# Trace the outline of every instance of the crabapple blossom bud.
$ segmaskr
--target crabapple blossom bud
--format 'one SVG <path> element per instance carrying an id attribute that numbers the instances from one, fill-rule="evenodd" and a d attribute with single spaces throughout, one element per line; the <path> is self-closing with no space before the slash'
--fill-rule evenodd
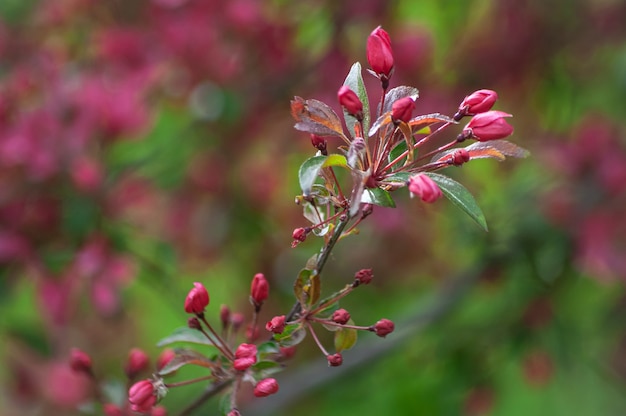
<path id="1" fill-rule="evenodd" d="M 135 377 L 140 373 L 145 370 L 149 367 L 149 358 L 147 354 L 142 350 L 138 348 L 132 348 L 129 353 L 125 368 L 125 372 L 129 379 L 133 379 Z"/>
<path id="2" fill-rule="evenodd" d="M 245 320 L 245 318 L 243 314 L 239 312 L 235 312 L 234 314 L 233 312 L 231 319 L 231 323 L 235 332 L 242 326 Z"/>
<path id="3" fill-rule="evenodd" d="M 373 326 L 371 330 L 375 332 L 377 336 L 382 337 L 384 337 L 389 334 L 392 333 L 395 327 L 394 323 L 390 320 L 386 319 L 381 319 Z"/>
<path id="4" fill-rule="evenodd" d="M 413 98 L 409 97 L 404 97 L 395 101 L 392 106 L 392 119 L 396 122 L 400 121 L 404 122 L 408 122 L 412 117 L 413 110 L 415 109 L 415 102 Z"/>
<path id="5" fill-rule="evenodd" d="M 234 368 L 239 371 L 244 371 L 257 362 L 257 346 L 254 344 L 241 343 L 235 352 L 235 359 L 233 363 Z"/>
<path id="6" fill-rule="evenodd" d="M 452 157 L 451 161 L 453 165 L 458 166 L 462 165 L 470 160 L 470 156 L 469 152 L 465 149 L 457 149 L 452 153 Z"/>
<path id="7" fill-rule="evenodd" d="M 189 328 L 193 329 L 200 330 L 202 329 L 201 324 L 198 318 L 194 317 L 190 318 L 189 318 L 187 323 Z"/>
<path id="8" fill-rule="evenodd" d="M 307 232 L 305 228 L 295 228 L 292 234 L 292 238 L 295 240 L 302 242 L 306 240 Z"/>
<path id="9" fill-rule="evenodd" d="M 266 330 L 273 333 L 278 334 L 282 333 L 284 331 L 285 327 L 285 315 L 279 315 L 281 316 L 276 316 L 271 319 L 266 325 Z"/>
<path id="10" fill-rule="evenodd" d="M 250 342 L 257 340 L 260 334 L 259 327 L 251 324 L 246 328 L 246 339 Z"/>
<path id="11" fill-rule="evenodd" d="M 355 282 L 358 282 L 358 284 L 369 284 L 373 278 L 373 274 L 372 269 L 361 269 L 355 273 Z"/>
<path id="12" fill-rule="evenodd" d="M 168 348 L 163 350 L 157 359 L 157 370 L 159 371 L 163 369 L 170 361 L 175 358 L 176 354 L 172 349 Z"/>
<path id="13" fill-rule="evenodd" d="M 480 141 L 485 141 L 502 139 L 511 135 L 514 130 L 512 126 L 508 124 L 504 118 L 509 117 L 513 115 L 500 111 L 493 110 L 482 113 L 476 114 L 465 127 L 462 134 Z"/>
<path id="14" fill-rule="evenodd" d="M 231 409 L 227 415 L 228 416 L 241 416 L 241 414 L 238 409 Z"/>
<path id="15" fill-rule="evenodd" d="M 420 197 L 421 200 L 427 203 L 432 203 L 439 199 L 443 195 L 440 188 L 438 186 L 431 178 L 424 174 L 420 173 L 410 178 L 408 184 L 408 188 L 412 195 L 416 195 Z"/>
<path id="16" fill-rule="evenodd" d="M 465 98 L 460 105 L 457 113 L 454 118 L 458 121 L 461 118 L 468 115 L 471 116 L 491 110 L 498 97 L 497 93 L 495 91 L 486 89 L 481 89 L 465 97 Z"/>
<path id="17" fill-rule="evenodd" d="M 81 350 L 77 348 L 72 348 L 70 354 L 70 366 L 74 371 L 87 373 L 88 374 L 92 374 L 92 362 L 91 358 L 88 354 Z"/>
<path id="18" fill-rule="evenodd" d="M 230 316 L 230 310 L 228 306 L 226 305 L 221 305 L 220 310 L 220 317 L 221 323 L 223 328 L 227 328 L 229 326 L 231 317 Z"/>
<path id="19" fill-rule="evenodd" d="M 150 416 L 167 416 L 167 411 L 164 407 L 160 406 L 156 406 L 158 407 L 154 407 L 151 411 Z"/>
<path id="20" fill-rule="evenodd" d="M 350 319 L 350 315 L 348 311 L 344 309 L 337 309 L 333 314 L 331 318 L 332 321 L 339 324 L 343 325 L 347 323 Z"/>
<path id="21" fill-rule="evenodd" d="M 250 297 L 251 301 L 258 309 L 262 304 L 269 296 L 269 284 L 265 277 L 262 273 L 257 273 L 253 278 L 251 285 L 251 295 Z"/>
<path id="22" fill-rule="evenodd" d="M 133 384 L 130 388 L 128 393 L 129 401 L 132 411 L 140 413 L 149 413 L 156 402 L 157 399 L 155 389 L 151 380 L 145 379 Z"/>
<path id="23" fill-rule="evenodd" d="M 327 141 L 324 137 L 313 134 L 310 135 L 311 139 L 311 143 L 313 147 L 320 151 L 322 155 L 326 155 L 327 153 Z"/>
<path id="24" fill-rule="evenodd" d="M 363 116 L 363 105 L 356 93 L 347 86 L 343 85 L 338 91 L 338 100 L 341 106 L 351 115 L 356 117 L 357 119 L 361 119 Z"/>
<path id="25" fill-rule="evenodd" d="M 370 66 L 383 82 L 383 87 L 385 90 L 388 85 L 388 81 L 391 76 L 394 65 L 394 59 L 389 34 L 379 25 L 374 31 L 372 31 L 367 40 L 366 53 L 367 59 Z"/>
<path id="26" fill-rule="evenodd" d="M 194 282 L 194 288 L 191 289 L 187 296 L 185 300 L 184 308 L 187 313 L 202 314 L 204 310 L 209 303 L 209 296 L 208 292 L 204 286 L 198 282 Z"/>
<path id="27" fill-rule="evenodd" d="M 278 382 L 273 378 L 266 378 L 259 381 L 256 385 L 254 389 L 254 395 L 257 397 L 265 397 L 274 394 L 278 392 L 279 388 Z"/>
<path id="28" fill-rule="evenodd" d="M 105 416 L 123 416 L 123 412 L 121 408 L 118 406 L 112 403 L 105 403 L 103 407 L 103 412 Z"/>
<path id="29" fill-rule="evenodd" d="M 334 353 L 336 354 L 329 355 L 326 357 L 330 367 L 336 367 L 341 365 L 343 361 L 343 356 L 339 353 Z"/>

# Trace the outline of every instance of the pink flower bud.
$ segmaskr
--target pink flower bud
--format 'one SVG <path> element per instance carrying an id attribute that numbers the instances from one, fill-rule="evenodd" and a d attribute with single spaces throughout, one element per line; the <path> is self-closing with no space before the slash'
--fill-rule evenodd
<path id="1" fill-rule="evenodd" d="M 452 162 L 455 166 L 459 166 L 469 161 L 470 160 L 470 156 L 469 152 L 465 149 L 458 149 L 453 152 L 452 157 Z"/>
<path id="2" fill-rule="evenodd" d="M 358 281 L 359 284 L 369 284 L 373 278 L 373 274 L 372 269 L 362 269 L 355 273 L 355 281 Z"/>
<path id="3" fill-rule="evenodd" d="M 412 117 L 413 110 L 415 109 L 415 101 L 410 97 L 405 97 L 395 101 L 392 106 L 392 119 L 397 122 L 398 121 L 408 122 Z"/>
<path id="4" fill-rule="evenodd" d="M 184 308 L 187 313 L 202 314 L 204 310 L 209 303 L 209 295 L 207 290 L 202 284 L 198 282 L 194 282 L 194 288 L 191 289 L 187 296 L 185 300 Z"/>
<path id="5" fill-rule="evenodd" d="M 514 131 L 513 127 L 506 122 L 504 118 L 508 117 L 512 117 L 512 115 L 501 111 L 489 111 L 475 115 L 465 127 L 463 133 L 468 136 L 474 138 L 479 141 L 485 141 L 502 139 L 511 135 Z"/>
<path id="6" fill-rule="evenodd" d="M 328 362 L 331 367 L 336 367 L 341 365 L 343 361 L 343 357 L 340 353 L 336 353 L 336 354 L 329 355 L 326 357 Z"/>
<path id="7" fill-rule="evenodd" d="M 203 329 L 202 328 L 201 324 L 198 318 L 194 317 L 190 317 L 192 318 L 189 318 L 187 323 L 189 328 L 199 330 Z"/>
<path id="8" fill-rule="evenodd" d="M 246 338 L 249 342 L 253 342 L 257 340 L 258 339 L 260 334 L 259 327 L 251 324 L 246 328 Z"/>
<path id="9" fill-rule="evenodd" d="M 292 234 L 292 238 L 297 241 L 302 242 L 306 241 L 307 231 L 305 228 L 295 228 Z"/>
<path id="10" fill-rule="evenodd" d="M 231 323 L 235 332 L 242 326 L 245 320 L 245 318 L 243 314 L 239 312 L 235 312 L 234 314 L 233 312 L 231 319 Z"/>
<path id="11" fill-rule="evenodd" d="M 148 368 L 150 363 L 148 355 L 142 350 L 138 348 L 132 348 L 129 353 L 125 368 L 125 372 L 129 379 L 133 379 L 135 377 L 140 373 Z"/>
<path id="12" fill-rule="evenodd" d="M 257 397 L 265 397 L 274 394 L 278 392 L 279 388 L 278 382 L 273 378 L 267 378 L 259 381 L 256 385 L 254 389 L 254 395 Z"/>
<path id="13" fill-rule="evenodd" d="M 151 380 L 147 379 L 146 380 L 142 380 L 132 385 L 129 390 L 128 395 L 132 411 L 140 413 L 149 413 L 156 402 L 157 399 L 155 390 Z"/>
<path id="14" fill-rule="evenodd" d="M 361 101 L 355 92 L 351 90 L 348 86 L 344 85 L 338 91 L 338 100 L 341 106 L 345 108 L 348 113 L 358 118 L 362 118 L 363 105 Z"/>
<path id="15" fill-rule="evenodd" d="M 88 374 L 92 374 L 92 362 L 91 358 L 88 354 L 81 350 L 77 348 L 72 348 L 70 354 L 70 366 L 74 371 L 87 373 Z"/>
<path id="16" fill-rule="evenodd" d="M 376 335 L 380 337 L 384 337 L 389 334 L 393 332 L 395 327 L 394 323 L 390 320 L 386 319 L 380 319 L 372 328 L 372 329 L 376 334 Z"/>
<path id="17" fill-rule="evenodd" d="M 121 408 L 118 406 L 112 403 L 108 403 L 103 405 L 103 412 L 105 416 L 123 416 L 123 412 Z"/>
<path id="18" fill-rule="evenodd" d="M 373 71 L 380 77 L 384 76 L 388 80 L 391 76 L 394 65 L 394 59 L 391 45 L 391 41 L 388 33 L 379 26 L 373 31 L 372 31 L 367 40 L 366 53 L 368 62 Z"/>
<path id="19" fill-rule="evenodd" d="M 463 115 L 473 115 L 491 110 L 498 97 L 497 93 L 494 91 L 486 89 L 481 89 L 465 97 L 465 98 L 459 107 L 459 112 Z"/>
<path id="20" fill-rule="evenodd" d="M 280 315 L 282 316 L 276 316 L 271 319 L 266 325 L 266 330 L 273 333 L 278 334 L 282 333 L 284 331 L 285 327 L 285 315 Z"/>
<path id="21" fill-rule="evenodd" d="M 343 325 L 347 323 L 350 319 L 350 315 L 348 311 L 344 309 L 337 309 L 333 314 L 331 318 L 332 321 L 339 324 Z"/>
<path id="22" fill-rule="evenodd" d="M 241 414 L 238 409 L 231 409 L 227 415 L 228 416 L 241 416 Z"/>
<path id="23" fill-rule="evenodd" d="M 220 320 L 223 328 L 227 328 L 228 327 L 230 323 L 231 315 L 229 307 L 226 305 L 221 305 L 220 310 Z"/>
<path id="24" fill-rule="evenodd" d="M 156 406 L 158 407 L 154 407 L 151 411 L 150 416 L 167 416 L 167 411 L 164 407 L 160 406 Z"/>
<path id="25" fill-rule="evenodd" d="M 327 153 L 327 141 L 324 137 L 313 134 L 310 135 L 310 136 L 313 147 L 320 151 L 323 155 Z"/>
<path id="26" fill-rule="evenodd" d="M 410 178 L 408 184 L 408 188 L 411 194 L 419 196 L 421 200 L 427 203 L 432 203 L 441 198 L 443 194 L 438 186 L 431 178 L 424 174 L 420 173 Z"/>
<path id="27" fill-rule="evenodd" d="M 255 306 L 259 306 L 268 298 L 269 294 L 269 284 L 265 277 L 262 273 L 257 273 L 253 278 L 251 285 L 251 300 Z"/>
<path id="28" fill-rule="evenodd" d="M 176 357 L 176 353 L 171 349 L 168 348 L 163 350 L 157 359 L 157 370 L 159 371 L 163 369 L 170 361 Z"/>
<path id="29" fill-rule="evenodd" d="M 241 343 L 235 352 L 235 359 L 233 363 L 233 368 L 239 371 L 244 371 L 257 362 L 257 346 L 254 344 Z"/>

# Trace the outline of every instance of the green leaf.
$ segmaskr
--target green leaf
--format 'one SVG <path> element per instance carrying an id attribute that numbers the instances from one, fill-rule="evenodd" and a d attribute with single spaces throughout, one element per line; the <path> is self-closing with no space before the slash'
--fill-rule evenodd
<path id="1" fill-rule="evenodd" d="M 285 347 L 294 346 L 300 343 L 306 336 L 306 332 L 301 323 L 295 323 L 286 325 L 284 331 L 280 334 L 274 334 L 274 339 L 278 342 L 281 347 Z"/>
<path id="2" fill-rule="evenodd" d="M 382 181 L 383 182 L 401 182 L 406 183 L 413 174 L 409 172 L 397 172 L 389 175 L 385 177 Z"/>
<path id="3" fill-rule="evenodd" d="M 282 371 L 283 367 L 283 364 L 273 361 L 265 360 L 267 361 L 260 361 L 254 364 L 252 367 L 255 373 L 255 378 L 261 379 L 266 377 L 272 374 Z"/>
<path id="4" fill-rule="evenodd" d="M 482 228 L 486 231 L 488 231 L 486 220 L 482 211 L 472 195 L 463 185 L 444 175 L 433 173 L 424 173 L 428 176 L 438 185 L 444 195 L 454 204 L 464 211 Z"/>
<path id="5" fill-rule="evenodd" d="M 276 342 L 272 341 L 268 341 L 262 343 L 258 345 L 257 350 L 260 358 L 275 354 L 279 354 L 280 350 Z"/>
<path id="6" fill-rule="evenodd" d="M 332 154 L 327 156 L 327 158 L 323 165 L 323 167 L 329 167 L 336 166 L 346 168 L 348 167 L 347 161 L 345 156 L 337 154 Z"/>
<path id="7" fill-rule="evenodd" d="M 356 329 L 350 328 L 340 327 L 340 329 L 335 332 L 334 339 L 334 345 L 337 352 L 340 352 L 352 348 L 356 343 L 358 338 Z M 354 325 L 354 322 L 350 319 L 347 324 Z"/>
<path id="8" fill-rule="evenodd" d="M 309 195 L 312 187 L 318 176 L 320 170 L 324 165 L 328 157 L 328 156 L 319 155 L 310 158 L 305 161 L 301 166 L 299 170 L 299 178 L 300 186 L 304 195 Z"/>
<path id="9" fill-rule="evenodd" d="M 388 163 L 390 163 L 404 153 L 407 149 L 407 142 L 405 141 L 401 141 L 394 147 L 393 147 L 389 154 L 388 159 Z M 406 157 L 405 157 L 401 159 L 393 166 L 395 167 L 399 167 L 403 165 L 406 160 Z"/>
<path id="10" fill-rule="evenodd" d="M 157 373 L 162 376 L 171 373 L 186 365 L 194 365 L 213 369 L 217 367 L 218 365 L 208 357 L 196 351 L 188 349 L 177 349 L 174 350 L 176 355 Z"/>
<path id="11" fill-rule="evenodd" d="M 186 327 L 181 327 L 174 330 L 172 334 L 162 339 L 157 342 L 157 347 L 161 347 L 175 343 L 180 342 L 185 342 L 213 346 L 213 343 L 208 340 L 200 331 Z"/>
<path id="12" fill-rule="evenodd" d="M 356 62 L 352 66 L 343 84 L 348 87 L 357 94 L 363 105 L 363 131 L 368 133 L 370 120 L 370 113 L 369 102 L 362 75 L 362 71 L 360 63 Z M 351 137 L 354 137 L 354 127 L 357 122 L 356 118 L 352 117 L 344 110 L 344 118 Z"/>
<path id="13" fill-rule="evenodd" d="M 320 279 L 318 274 L 309 269 L 302 269 L 299 274 L 294 284 L 294 293 L 302 306 L 307 308 L 316 303 L 320 296 L 321 290 L 321 286 Z"/>
<path id="14" fill-rule="evenodd" d="M 361 199 L 361 203 L 369 203 L 380 206 L 385 207 L 395 208 L 396 206 L 394 201 L 389 192 L 379 188 L 369 188 L 364 191 Z"/>

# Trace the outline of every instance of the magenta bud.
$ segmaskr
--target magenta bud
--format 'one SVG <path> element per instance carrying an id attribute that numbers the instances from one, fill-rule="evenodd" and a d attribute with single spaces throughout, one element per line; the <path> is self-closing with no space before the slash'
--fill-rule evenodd
<path id="1" fill-rule="evenodd" d="M 386 319 L 380 319 L 372 328 L 371 326 L 371 330 L 375 332 L 377 336 L 381 337 L 385 337 L 387 335 L 393 332 L 395 327 L 394 323 L 390 320 Z"/>
<path id="2" fill-rule="evenodd" d="M 405 97 L 395 101 L 392 106 L 392 119 L 396 122 L 401 121 L 406 123 L 411 120 L 413 112 L 415 108 L 415 102 L 413 98 L 409 97 Z"/>
<path id="3" fill-rule="evenodd" d="M 194 282 L 194 288 L 191 289 L 187 296 L 185 300 L 184 308 L 187 313 L 202 314 L 204 310 L 209 303 L 209 295 L 207 290 L 202 284 L 198 282 Z"/>
<path id="4" fill-rule="evenodd" d="M 262 273 L 257 273 L 253 278 L 251 285 L 251 293 L 250 297 L 253 304 L 258 307 L 268 298 L 269 294 L 269 284 L 265 277 Z"/>
<path id="5" fill-rule="evenodd" d="M 91 358 L 88 354 L 81 350 L 77 348 L 72 348 L 70 354 L 70 367 L 75 371 L 79 372 L 83 372 L 92 375 L 92 362 Z"/>
<path id="6" fill-rule="evenodd" d="M 124 416 L 122 409 L 118 406 L 112 403 L 107 403 L 103 405 L 103 412 L 105 416 Z"/>
<path id="7" fill-rule="evenodd" d="M 265 397 L 274 394 L 278 392 L 279 388 L 278 382 L 273 378 L 267 378 L 259 381 L 256 385 L 254 389 L 254 395 L 257 397 Z"/>
<path id="8" fill-rule="evenodd" d="M 460 105 L 458 110 L 460 115 L 465 116 L 469 115 L 471 116 L 491 110 L 498 97 L 496 91 L 485 89 L 476 91 L 466 97 Z"/>
<path id="9" fill-rule="evenodd" d="M 355 281 L 356 281 L 360 284 L 368 284 L 372 281 L 373 277 L 373 273 L 372 269 L 361 269 L 355 273 Z"/>
<path id="10" fill-rule="evenodd" d="M 355 92 L 351 90 L 348 86 L 344 85 L 338 91 L 338 100 L 341 106 L 351 115 L 360 120 L 363 116 L 362 112 L 363 110 L 363 105 L 361 101 Z"/>
<path id="11" fill-rule="evenodd" d="M 129 353 L 125 368 L 125 372 L 129 379 L 133 379 L 135 377 L 140 373 L 148 368 L 150 364 L 148 355 L 142 350 L 138 348 L 132 348 Z"/>
<path id="12" fill-rule="evenodd" d="M 332 321 L 339 324 L 343 325 L 347 323 L 350 319 L 350 315 L 348 311 L 344 309 L 337 309 L 333 314 L 331 318 Z"/>
<path id="13" fill-rule="evenodd" d="M 221 305 L 220 310 L 220 320 L 223 328 L 227 328 L 228 327 L 230 323 L 231 315 L 229 307 L 226 305 Z"/>
<path id="14" fill-rule="evenodd" d="M 372 31 L 367 40 L 366 53 L 368 62 L 373 71 L 382 79 L 383 77 L 387 80 L 391 77 L 394 64 L 394 59 L 391 44 L 390 35 L 379 25 L 374 31 Z"/>
<path id="15" fill-rule="evenodd" d="M 140 413 L 149 413 L 152 408 L 155 404 L 157 399 L 155 389 L 151 380 L 148 379 L 142 380 L 132 385 L 129 390 L 128 394 L 130 406 L 132 411 Z"/>
<path id="16" fill-rule="evenodd" d="M 334 353 L 336 354 L 329 355 L 326 357 L 330 367 L 336 367 L 341 365 L 343 361 L 343 356 L 339 353 Z"/>
<path id="17" fill-rule="evenodd" d="M 311 139 L 311 143 L 313 147 L 320 151 L 323 155 L 327 153 L 327 141 L 324 137 L 313 134 L 310 135 Z"/>
<path id="18" fill-rule="evenodd" d="M 453 165 L 458 166 L 460 166 L 470 160 L 470 156 L 469 152 L 465 149 L 457 149 L 452 153 L 452 157 L 451 161 Z"/>
<path id="19" fill-rule="evenodd" d="M 233 368 L 239 371 L 244 371 L 257 362 L 257 346 L 254 344 L 241 343 L 235 352 L 235 359 L 233 363 Z"/>
<path id="20" fill-rule="evenodd" d="M 158 406 L 153 408 L 152 409 L 150 415 L 151 416 L 167 416 L 167 409 L 162 406 Z"/>
<path id="21" fill-rule="evenodd" d="M 441 198 L 443 194 L 438 186 L 431 178 L 424 174 L 420 173 L 411 177 L 408 183 L 408 188 L 412 195 L 416 195 L 420 197 L 421 200 L 427 203 L 432 203 Z"/>
<path id="22" fill-rule="evenodd" d="M 512 115 L 501 111 L 495 111 L 493 110 L 475 115 L 465 127 L 463 133 L 479 141 L 485 141 L 502 139 L 511 135 L 514 131 L 513 127 L 506 122 L 505 117 L 512 117 Z"/>
<path id="23" fill-rule="evenodd" d="M 187 323 L 189 328 L 199 330 L 203 329 L 202 328 L 201 324 L 198 318 L 194 317 L 190 317 L 192 318 L 189 318 Z"/>
<path id="24" fill-rule="evenodd" d="M 163 350 L 157 359 L 157 370 L 160 371 L 171 361 L 175 358 L 176 354 L 172 349 L 168 348 Z"/>
<path id="25" fill-rule="evenodd" d="M 265 327 L 267 331 L 277 334 L 279 334 L 283 332 L 285 328 L 285 315 L 279 315 L 281 316 L 276 316 L 272 318 L 268 323 L 267 321 L 266 327 Z"/>

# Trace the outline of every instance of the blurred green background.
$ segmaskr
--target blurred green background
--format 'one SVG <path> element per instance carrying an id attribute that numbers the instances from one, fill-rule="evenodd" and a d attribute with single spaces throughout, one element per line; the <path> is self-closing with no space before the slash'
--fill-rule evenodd
<path id="1" fill-rule="evenodd" d="M 272 397 L 246 402 L 245 414 L 351 415 L 356 414 L 442 415 L 620 415 L 625 413 L 626 339 L 624 278 L 626 274 L 626 124 L 626 3 L 620 0 L 422 1 L 149 0 L 100 2 L 93 0 L 3 0 L 0 4 L 0 354 L 2 358 L 0 407 L 5 415 L 99 414 L 99 406 L 74 409 L 90 395 L 88 384 L 66 371 L 70 348 L 78 347 L 92 355 L 96 374 L 114 400 L 123 401 L 123 368 L 129 349 L 138 346 L 157 359 L 157 341 L 187 322 L 182 302 L 193 281 L 203 282 L 212 298 L 206 315 L 217 325 L 221 303 L 250 317 L 249 286 L 253 274 L 263 272 L 271 282 L 271 300 L 262 312 L 261 323 L 291 308 L 293 278 L 321 243 L 312 238 L 292 250 L 291 230 L 307 224 L 293 201 L 298 192 L 297 167 L 314 152 L 307 135 L 294 130 L 288 102 L 294 95 L 322 100 L 337 109 L 336 92 L 354 61 L 365 63 L 365 43 L 370 31 L 381 24 L 391 35 L 396 65 L 391 85 L 411 85 L 420 89 L 417 112 L 453 114 L 464 96 L 481 87 L 498 91 L 496 109 L 513 113 L 514 142 L 530 150 L 532 157 L 505 161 L 479 160 L 447 172 L 473 192 L 487 217 L 490 231 L 485 233 L 446 200 L 429 206 L 400 195 L 396 210 L 378 208 L 355 236 L 343 240 L 328 264 L 324 291 L 340 288 L 361 268 L 374 268 L 375 280 L 341 302 L 358 324 L 368 325 L 383 317 L 395 320 L 397 331 L 383 340 L 363 333 L 355 350 L 346 352 L 343 367 L 331 368 L 307 338 L 285 372 L 276 375 L 282 390 Z M 199 394 L 203 385 L 172 389 L 162 404 L 174 415 Z M 364 72 L 372 103 L 378 99 L 375 79 Z M 197 414 L 214 414 L 220 403 L 215 398 Z M 183 368 L 180 380 L 202 372 Z"/>

